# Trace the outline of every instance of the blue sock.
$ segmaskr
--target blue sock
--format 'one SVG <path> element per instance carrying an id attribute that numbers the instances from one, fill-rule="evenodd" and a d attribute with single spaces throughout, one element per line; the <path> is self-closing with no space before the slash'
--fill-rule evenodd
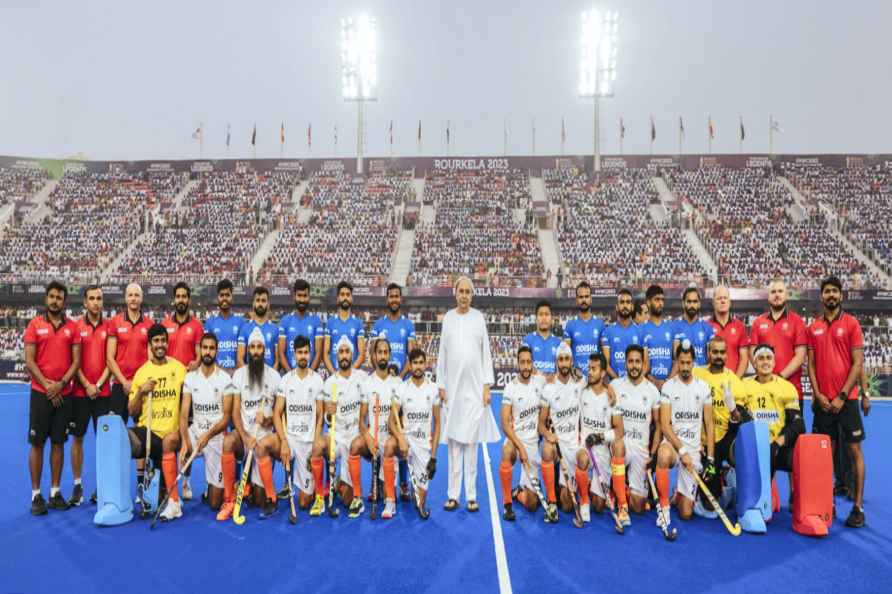
<path id="1" fill-rule="evenodd" d="M 407 484 L 408 480 L 408 465 L 406 461 L 400 459 L 399 466 L 399 478 L 400 484 Z"/>

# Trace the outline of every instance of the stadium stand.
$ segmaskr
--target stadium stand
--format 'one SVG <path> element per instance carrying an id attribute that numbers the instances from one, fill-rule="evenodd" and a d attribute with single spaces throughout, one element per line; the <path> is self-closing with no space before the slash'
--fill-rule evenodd
<path id="1" fill-rule="evenodd" d="M 49 179 L 47 174 L 43 169 L 29 168 L 16 168 L 0 167 L 0 209 L 12 203 L 16 206 L 16 210 L 23 209 L 32 196 L 43 187 Z"/>

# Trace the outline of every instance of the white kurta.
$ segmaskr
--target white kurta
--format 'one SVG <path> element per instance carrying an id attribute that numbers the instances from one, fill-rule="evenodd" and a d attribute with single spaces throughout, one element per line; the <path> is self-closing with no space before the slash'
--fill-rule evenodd
<path id="1" fill-rule="evenodd" d="M 449 439 L 466 444 L 498 441 L 501 437 L 490 406 L 483 406 L 483 385 L 495 383 L 489 338 L 484 317 L 478 310 L 471 308 L 466 314 L 460 314 L 457 309 L 449 310 L 443 319 L 437 364 L 437 384 L 445 389 L 447 398 L 442 435 L 442 443 Z"/>

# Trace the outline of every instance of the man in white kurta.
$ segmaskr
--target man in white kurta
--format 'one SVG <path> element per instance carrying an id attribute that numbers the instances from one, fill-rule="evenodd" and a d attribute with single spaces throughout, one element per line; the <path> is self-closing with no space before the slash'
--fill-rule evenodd
<path id="1" fill-rule="evenodd" d="M 463 276 L 454 284 L 457 307 L 449 311 L 443 319 L 437 365 L 437 380 L 445 410 L 445 426 L 443 435 L 448 447 L 449 474 L 447 500 L 444 509 L 451 511 L 457 509 L 464 477 L 465 495 L 469 511 L 478 512 L 476 492 L 478 443 L 494 442 L 501 439 L 490 405 L 490 387 L 494 381 L 489 338 L 484 317 L 479 311 L 470 307 L 473 291 L 471 280 Z"/>

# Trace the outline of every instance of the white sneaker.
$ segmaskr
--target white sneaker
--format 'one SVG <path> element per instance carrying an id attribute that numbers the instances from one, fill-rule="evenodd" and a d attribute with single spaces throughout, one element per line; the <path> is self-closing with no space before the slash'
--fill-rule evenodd
<path id="1" fill-rule="evenodd" d="M 192 500 L 193 494 L 190 481 L 188 477 L 183 477 L 182 486 L 182 498 L 184 501 L 188 501 Z"/>
<path id="2" fill-rule="evenodd" d="M 396 506 L 395 501 L 390 500 L 386 500 L 384 509 L 381 515 L 382 519 L 391 519 L 395 515 L 396 511 Z"/>
<path id="3" fill-rule="evenodd" d="M 657 504 L 657 512 L 656 525 L 660 528 L 668 528 L 671 521 L 670 510 L 669 506 L 664 507 Z"/>
<path id="4" fill-rule="evenodd" d="M 698 496 L 694 503 L 693 510 L 694 514 L 701 517 L 709 519 L 714 519 L 718 518 L 718 514 L 713 510 L 709 510 L 704 507 L 700 500 Z"/>
<path id="5" fill-rule="evenodd" d="M 580 515 L 584 523 L 588 523 L 591 521 L 590 506 L 586 504 L 580 504 Z"/>
<path id="6" fill-rule="evenodd" d="M 160 516 L 163 521 L 170 521 L 182 517 L 182 510 L 180 502 L 170 499 Z"/>

